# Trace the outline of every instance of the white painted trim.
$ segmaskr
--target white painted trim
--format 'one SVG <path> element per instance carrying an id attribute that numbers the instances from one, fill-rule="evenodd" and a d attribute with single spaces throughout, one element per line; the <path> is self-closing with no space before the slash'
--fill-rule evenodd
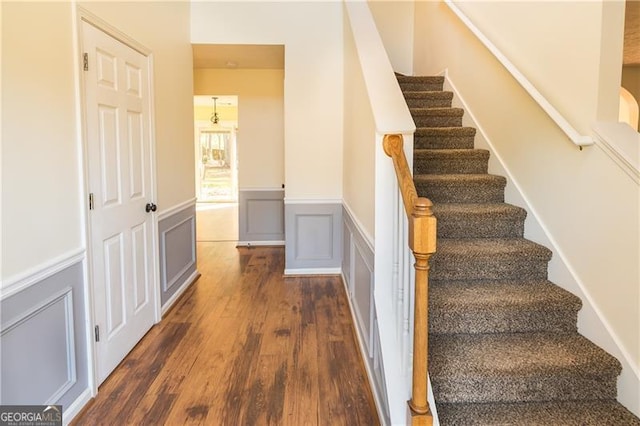
<path id="1" fill-rule="evenodd" d="M 280 191 L 284 193 L 285 189 L 280 187 L 270 188 L 255 188 L 247 187 L 245 188 L 240 188 L 239 187 L 238 192 L 258 192 L 262 191 L 267 192 Z"/>
<path id="2" fill-rule="evenodd" d="M 372 111 L 377 132 L 381 134 L 414 133 L 415 125 L 399 85 L 374 19 L 366 1 L 345 1 L 346 17 L 349 21 L 353 38 Z"/>
<path id="3" fill-rule="evenodd" d="M 270 241 L 266 240 L 268 241 L 238 241 L 237 243 L 237 247 L 241 247 L 262 246 L 284 246 L 286 241 L 282 240 L 274 240 Z"/>
<path id="4" fill-rule="evenodd" d="M 498 60 L 513 77 L 527 92 L 572 141 L 578 147 L 593 145 L 594 141 L 592 137 L 587 135 L 581 135 L 566 119 L 534 86 L 520 71 L 473 23 L 454 3 L 453 0 L 444 0 L 445 3 L 453 12 L 481 42 Z"/>
<path id="5" fill-rule="evenodd" d="M 637 132 L 626 123 L 600 122 L 595 124 L 593 128 L 595 138 L 595 142 L 636 184 L 640 184 L 640 133 Z"/>
<path id="6" fill-rule="evenodd" d="M 360 221 L 356 217 L 352 210 L 346 201 L 343 200 L 342 204 L 350 219 L 355 225 L 358 231 L 361 235 L 366 243 L 371 252 L 375 252 L 374 248 L 375 246 L 374 239 L 369 233 L 365 231 L 364 227 Z"/>
<path id="7" fill-rule="evenodd" d="M 158 222 L 163 220 L 177 213 L 190 207 L 195 207 L 197 199 L 195 197 L 190 199 L 158 212 L 157 216 L 158 218 Z"/>
<path id="8" fill-rule="evenodd" d="M 190 286 L 192 284 L 202 275 L 196 270 L 190 275 L 180 287 L 165 303 L 161 309 L 162 315 L 163 317 L 166 313 L 174 304 L 178 299 Z"/>
<path id="9" fill-rule="evenodd" d="M 473 123 L 478 132 L 490 148 L 491 154 L 499 163 L 507 176 L 508 181 L 513 185 L 517 192 L 524 202 L 526 206 L 523 206 L 532 217 L 540 228 L 549 242 L 551 246 L 553 253 L 558 255 L 561 263 L 567 270 L 573 279 L 581 293 L 579 296 L 584 296 L 585 300 L 583 304 L 583 309 L 588 309 L 592 311 L 616 347 L 617 351 L 623 358 L 622 363 L 624 368 L 629 368 L 635 376 L 637 381 L 640 382 L 640 367 L 634 362 L 633 358 L 625 348 L 620 339 L 611 326 L 601 311 L 594 302 L 593 298 L 576 271 L 544 222 L 540 220 L 540 216 L 538 212 L 532 205 L 532 203 L 514 177 L 503 158 L 497 152 L 493 144 L 458 91 L 451 79 L 446 74 L 446 83 L 454 93 L 454 98 L 457 98 L 465 112 Z M 585 336 L 592 340 L 594 336 Z"/>
<path id="10" fill-rule="evenodd" d="M 341 266 L 336 268 L 311 268 L 289 269 L 284 269 L 284 276 L 294 276 L 317 275 L 342 275 L 342 270 Z"/>
<path id="11" fill-rule="evenodd" d="M 363 342 L 363 338 L 360 331 L 355 314 L 354 306 L 351 297 L 349 297 L 349 290 L 347 287 L 346 280 L 343 272 L 341 272 L 341 276 L 347 299 L 355 333 L 358 344 L 358 346 L 367 375 L 369 386 L 372 392 L 379 420 L 381 421 L 383 426 L 387 426 L 386 420 L 381 408 L 383 405 L 383 400 L 380 396 L 375 385 L 375 376 L 371 370 L 369 362 L 367 362 L 368 352 Z"/>
<path id="12" fill-rule="evenodd" d="M 66 425 L 70 424 L 71 422 L 92 399 L 92 394 L 91 389 L 88 388 L 80 394 L 79 397 L 66 407 L 66 408 L 63 412 L 63 424 Z"/>
<path id="13" fill-rule="evenodd" d="M 309 204 L 342 204 L 343 201 L 340 199 L 292 199 L 284 198 L 284 205 Z"/>
<path id="14" fill-rule="evenodd" d="M 0 300 L 3 300 L 22 291 L 35 284 L 83 260 L 85 255 L 85 248 L 77 248 L 34 267 L 22 273 L 14 275 L 3 282 L 0 291 Z"/>
<path id="15" fill-rule="evenodd" d="M 130 47 L 143 55 L 148 57 L 152 54 L 151 50 L 114 26 L 104 20 L 81 6 L 77 5 L 77 15 L 81 21 L 85 21 L 104 32 L 124 44 Z"/>

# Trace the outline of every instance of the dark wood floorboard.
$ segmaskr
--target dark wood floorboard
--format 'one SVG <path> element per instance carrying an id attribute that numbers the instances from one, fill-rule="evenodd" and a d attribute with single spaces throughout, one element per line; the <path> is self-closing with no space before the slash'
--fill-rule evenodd
<path id="1" fill-rule="evenodd" d="M 202 276 L 185 293 L 159 325 L 154 326 L 101 386 L 98 395 L 74 421 L 75 425 L 165 424 L 170 425 L 378 425 L 379 421 L 353 330 L 353 325 L 342 281 L 339 277 L 283 277 L 285 249 L 278 247 L 235 248 L 235 243 L 198 243 L 198 268 Z"/>

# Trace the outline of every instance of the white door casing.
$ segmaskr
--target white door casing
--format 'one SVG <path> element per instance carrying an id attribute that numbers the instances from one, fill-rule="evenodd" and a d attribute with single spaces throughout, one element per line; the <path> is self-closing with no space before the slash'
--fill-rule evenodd
<path id="1" fill-rule="evenodd" d="M 153 213 L 147 211 L 147 206 L 155 208 L 152 202 L 154 185 L 151 128 L 150 58 L 117 40 L 87 22 L 82 21 L 82 47 L 86 55 L 88 70 L 83 71 L 87 173 L 92 202 L 88 215 L 92 294 L 95 325 L 99 326 L 99 340 L 95 345 L 97 384 L 101 383 L 154 324 L 158 305 L 155 268 L 156 240 Z"/>

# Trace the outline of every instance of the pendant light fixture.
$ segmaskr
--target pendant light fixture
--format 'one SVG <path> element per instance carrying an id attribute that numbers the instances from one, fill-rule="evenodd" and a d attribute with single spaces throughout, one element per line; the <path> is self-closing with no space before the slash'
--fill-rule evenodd
<path id="1" fill-rule="evenodd" d="M 213 112 L 211 117 L 210 120 L 214 126 L 215 125 L 218 124 L 219 120 L 219 118 L 217 112 L 217 97 L 212 97 L 213 101 Z"/>

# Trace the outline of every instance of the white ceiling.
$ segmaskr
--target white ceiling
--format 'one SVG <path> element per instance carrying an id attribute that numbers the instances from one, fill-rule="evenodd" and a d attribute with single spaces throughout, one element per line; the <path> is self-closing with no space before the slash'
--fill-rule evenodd
<path id="1" fill-rule="evenodd" d="M 220 44 L 192 44 L 193 52 L 193 68 L 198 69 L 207 68 L 212 69 L 219 68 L 232 69 L 236 68 L 255 69 L 284 69 L 284 45 L 254 45 Z"/>

